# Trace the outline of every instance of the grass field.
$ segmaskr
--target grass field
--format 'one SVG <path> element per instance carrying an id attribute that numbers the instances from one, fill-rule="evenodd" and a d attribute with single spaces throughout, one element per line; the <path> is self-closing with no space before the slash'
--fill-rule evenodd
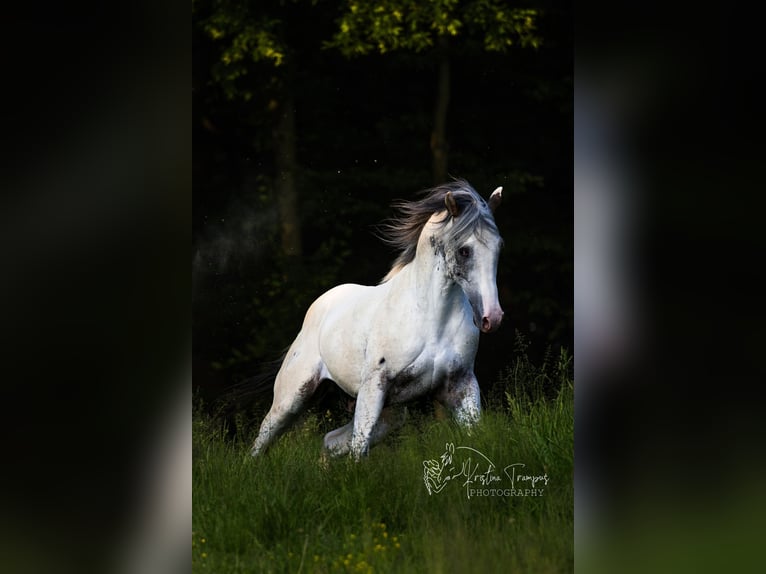
<path id="1" fill-rule="evenodd" d="M 485 410 L 481 423 L 469 432 L 447 421 L 416 413 L 402 429 L 371 450 L 370 456 L 358 464 L 345 457 L 321 462 L 322 433 L 347 421 L 330 421 L 331 413 L 310 413 L 263 456 L 254 460 L 248 453 L 253 434 L 232 439 L 214 420 L 197 412 L 194 417 L 192 571 L 197 572 L 398 572 L 572 572 L 573 564 L 573 387 L 570 358 L 564 351 L 559 358 L 534 368 L 522 352 L 498 383 L 496 397 Z M 448 442 L 456 448 L 441 474 L 442 491 L 429 493 L 424 481 L 424 460 L 441 467 Z M 533 485 L 530 477 L 544 476 Z"/>

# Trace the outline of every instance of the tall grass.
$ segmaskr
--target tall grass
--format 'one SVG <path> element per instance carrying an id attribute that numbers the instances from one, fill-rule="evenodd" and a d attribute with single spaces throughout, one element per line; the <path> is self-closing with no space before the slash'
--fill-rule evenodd
<path id="1" fill-rule="evenodd" d="M 326 420 L 315 412 L 282 437 L 264 456 L 254 460 L 248 453 L 253 436 L 237 436 L 233 441 L 217 423 L 198 412 L 194 418 L 194 487 L 192 549 L 193 572 L 260 572 L 567 572 L 573 569 L 573 389 L 570 357 L 563 351 L 554 364 L 533 367 L 522 351 L 500 381 L 506 390 L 505 402 L 488 407 L 479 425 L 467 432 L 450 422 L 415 414 L 402 430 L 371 450 L 369 458 L 357 464 L 346 458 L 323 460 L 321 445 Z M 522 462 L 526 473 L 550 477 L 541 496 L 468 496 L 460 478 L 446 485 L 443 491 L 429 495 L 423 480 L 423 460 L 438 460 L 447 443 L 474 448 L 493 460 L 503 481 L 494 485 L 509 488 L 503 466 Z M 454 456 L 458 469 L 466 451 L 462 450 Z"/>

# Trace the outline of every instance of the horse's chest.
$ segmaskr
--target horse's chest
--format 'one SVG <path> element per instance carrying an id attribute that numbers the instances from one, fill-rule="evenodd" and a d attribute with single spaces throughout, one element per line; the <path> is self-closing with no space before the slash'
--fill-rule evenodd
<path id="1" fill-rule="evenodd" d="M 399 403 L 408 401 L 419 397 L 433 391 L 440 383 L 439 377 L 435 375 L 434 370 L 432 365 L 412 365 L 395 372 L 388 372 L 384 373 L 382 383 L 386 388 L 387 403 Z"/>

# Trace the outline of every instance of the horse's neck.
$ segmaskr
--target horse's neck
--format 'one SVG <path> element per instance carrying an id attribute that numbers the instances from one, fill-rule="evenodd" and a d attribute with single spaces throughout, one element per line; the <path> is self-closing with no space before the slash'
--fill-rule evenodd
<path id="1" fill-rule="evenodd" d="M 446 264 L 441 257 L 428 248 L 419 248 L 416 258 L 396 276 L 399 288 L 416 302 L 417 308 L 435 321 L 437 325 L 442 325 L 464 309 L 465 303 L 465 296 L 460 287 L 447 277 L 445 272 Z"/>

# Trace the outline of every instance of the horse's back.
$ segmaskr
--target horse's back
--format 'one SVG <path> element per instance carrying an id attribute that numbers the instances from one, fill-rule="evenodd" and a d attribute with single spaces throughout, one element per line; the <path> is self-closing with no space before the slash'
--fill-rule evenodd
<path id="1" fill-rule="evenodd" d="M 370 294 L 374 287 L 348 283 L 337 286 L 325 292 L 312 303 L 304 320 L 304 327 L 320 327 L 325 321 L 351 313 L 359 313 L 356 309 L 359 300 Z"/>

